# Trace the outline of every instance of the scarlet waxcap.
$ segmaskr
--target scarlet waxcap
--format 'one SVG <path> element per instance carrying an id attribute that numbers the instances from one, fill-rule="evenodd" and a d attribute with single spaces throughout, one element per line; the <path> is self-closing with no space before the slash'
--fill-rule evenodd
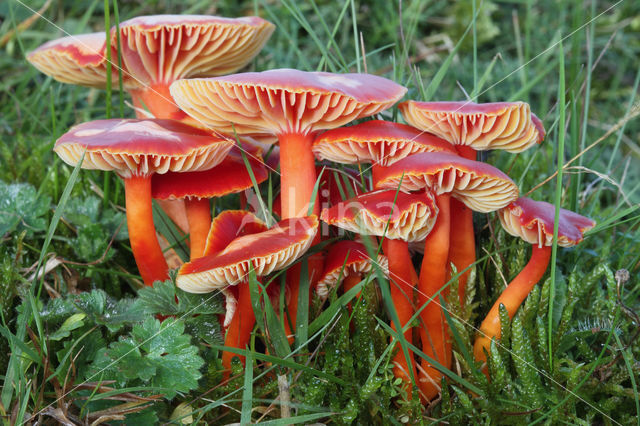
<path id="1" fill-rule="evenodd" d="M 555 205 L 541 201 L 535 201 L 526 197 L 520 197 L 505 208 L 501 209 L 498 215 L 504 228 L 509 234 L 518 237 L 531 244 L 536 244 L 540 247 L 552 245 L 554 229 Z M 568 210 L 561 208 L 559 214 L 558 245 L 562 247 L 570 247 L 582 242 L 584 233 L 595 226 L 595 222 L 588 218 Z"/>
<path id="2" fill-rule="evenodd" d="M 219 253 L 227 247 L 233 240 L 242 236 L 260 233 L 269 230 L 265 223 L 252 213 L 240 210 L 225 210 L 213 219 L 208 234 L 203 256 L 211 256 Z M 191 293 L 205 293 L 211 291 L 207 283 L 194 280 L 183 283 L 182 289 Z M 231 320 L 234 311 L 230 310 L 235 307 L 234 303 L 235 299 L 232 292 L 222 289 L 226 299 L 227 305 L 226 310 L 225 323 Z"/>
<path id="3" fill-rule="evenodd" d="M 348 164 L 371 163 L 385 167 L 390 165 L 397 161 L 410 155 L 422 152 L 445 152 L 456 154 L 455 148 L 448 142 L 436 136 L 420 131 L 413 127 L 403 124 L 379 120 L 371 120 L 353 126 L 343 127 L 326 131 L 315 139 L 312 150 L 318 159 Z"/>
<path id="4" fill-rule="evenodd" d="M 424 240 L 435 224 L 438 211 L 433 196 L 429 191 L 419 194 L 408 194 L 401 191 L 391 190 L 381 190 L 367 193 L 337 204 L 328 209 L 324 209 L 321 214 L 321 219 L 327 223 L 357 233 L 362 233 L 406 241 Z"/>
<path id="5" fill-rule="evenodd" d="M 240 192 L 253 186 L 252 180 L 243 158 L 241 150 L 238 146 L 234 146 L 223 160 L 216 166 L 207 170 L 192 172 L 169 172 L 162 174 L 154 174 L 152 178 L 152 197 L 158 199 L 210 198 L 219 197 L 229 194 Z M 268 172 L 261 158 L 259 148 L 243 144 L 243 149 L 252 172 L 258 184 L 266 180 Z"/>
<path id="6" fill-rule="evenodd" d="M 277 270 L 285 268 L 292 263 L 309 248 L 317 232 L 318 226 L 318 220 L 316 216 L 310 216 L 285 219 L 269 230 L 259 233 L 239 237 L 235 239 L 224 249 L 216 254 L 199 258 L 187 263 L 182 266 L 176 279 L 176 284 L 187 291 L 202 293 L 209 292 L 230 285 L 235 285 L 246 279 L 252 266 L 257 276 L 263 276 Z"/>
<path id="7" fill-rule="evenodd" d="M 528 104 L 523 102 L 505 102 L 476 104 L 472 102 L 426 102 L 408 101 L 400 104 L 399 108 L 408 123 L 422 130 L 437 135 L 454 144 L 471 146 L 475 150 L 501 149 L 515 153 L 521 152 L 544 139 L 545 131 L 541 121 L 531 112 Z"/>
<path id="8" fill-rule="evenodd" d="M 263 134 L 307 133 L 339 127 L 356 119 L 373 115 L 391 107 L 406 93 L 406 89 L 390 80 L 370 74 L 335 74 L 323 72 L 305 72 L 292 69 L 277 69 L 261 72 L 241 73 L 222 77 L 179 80 L 171 84 L 170 91 L 180 108 L 195 119 L 222 131 L 232 133 L 234 127 L 238 134 Z"/>
<path id="9" fill-rule="evenodd" d="M 371 272 L 373 263 L 375 262 L 384 273 L 388 275 L 388 259 L 383 254 L 378 254 L 376 260 L 374 261 L 368 256 L 366 248 L 363 244 L 355 241 L 344 240 L 333 244 L 328 248 L 328 254 L 325 260 L 324 270 L 317 284 L 316 291 L 320 298 L 326 299 L 330 290 L 336 286 L 340 281 L 352 274 L 365 274 Z"/>
<path id="10" fill-rule="evenodd" d="M 104 32 L 83 34 L 65 37 L 49 41 L 27 55 L 27 60 L 41 72 L 61 82 L 99 88 L 105 88 L 107 79 L 106 58 L 106 36 Z"/>
<path id="11" fill-rule="evenodd" d="M 384 188 L 397 188 L 400 184 L 403 191 L 415 191 L 427 188 L 438 194 L 449 193 L 472 210 L 485 213 L 505 207 L 511 202 L 517 199 L 519 191 L 515 183 L 505 174 L 498 169 L 488 164 L 445 153 L 422 153 L 405 158 L 382 170 L 379 176 L 379 187 Z"/>
<path id="12" fill-rule="evenodd" d="M 196 15 L 153 15 L 137 17 L 123 22 L 119 25 L 123 66 L 125 70 L 125 84 L 127 88 L 135 88 L 145 85 L 159 83 L 169 84 L 177 79 L 195 76 L 212 76 L 228 74 L 241 68 L 256 56 L 275 29 L 273 24 L 258 17 L 226 18 L 216 16 Z"/>
<path id="13" fill-rule="evenodd" d="M 140 120 L 130 119 L 109 119 L 92 121 L 76 125 L 58 139 L 53 150 L 68 164 L 74 166 L 85 156 L 81 168 L 114 171 L 124 178 L 134 175 L 149 175 L 153 173 L 165 173 L 169 171 L 193 171 L 209 169 L 222 161 L 234 144 L 233 140 L 212 135 L 207 132 L 173 120 L 151 119 Z"/>

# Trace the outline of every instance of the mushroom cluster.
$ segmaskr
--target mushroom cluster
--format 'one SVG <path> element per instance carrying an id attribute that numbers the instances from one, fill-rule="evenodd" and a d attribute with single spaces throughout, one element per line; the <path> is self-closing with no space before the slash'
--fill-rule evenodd
<path id="1" fill-rule="evenodd" d="M 457 278 L 460 302 L 465 301 L 465 286 L 477 259 L 473 214 L 495 212 L 506 231 L 532 244 L 532 260 L 504 291 L 480 326 L 474 349 L 476 361 L 484 363 L 492 338 L 500 338 L 499 307 L 503 303 L 511 317 L 546 271 L 554 230 L 560 247 L 578 244 L 595 222 L 550 204 L 519 197 L 519 187 L 502 171 L 476 159 L 476 150 L 502 149 L 516 154 L 544 140 L 545 128 L 526 103 L 421 102 L 408 100 L 398 105 L 406 124 L 382 120 L 383 113 L 404 97 L 408 89 L 388 79 L 370 74 L 340 74 L 282 69 L 231 74 L 245 66 L 262 49 L 275 27 L 259 17 L 236 18 L 161 15 L 140 17 L 123 22 L 107 41 L 103 33 L 72 36 L 46 43 L 27 57 L 38 69 L 62 82 L 100 88 L 119 74 L 116 66 L 109 77 L 105 53 L 121 57 L 124 86 L 132 97 L 137 119 L 97 120 L 76 125 L 58 140 L 53 150 L 69 165 L 115 172 L 125 181 L 127 220 L 132 251 L 145 286 L 169 278 L 169 267 L 158 241 L 152 214 L 152 200 L 184 200 L 184 230 L 189 233 L 190 260 L 179 268 L 175 285 L 191 293 L 223 292 L 227 298 L 225 347 L 245 349 L 256 322 L 248 281 L 251 272 L 262 282 L 275 272 L 285 270 L 288 320 L 281 319 L 291 340 L 295 334 L 300 282 L 304 278 L 322 303 L 334 292 L 349 292 L 377 269 L 388 278 L 388 288 L 391 326 L 397 334 L 390 339 L 395 376 L 400 378 L 406 397 L 430 401 L 439 395 L 445 371 L 452 365 L 452 343 L 444 312 L 451 282 Z M 249 210 L 225 210 L 213 215 L 210 199 L 249 190 L 267 179 L 279 167 L 278 223 L 271 226 Z M 261 157 L 266 151 L 251 138 L 277 144 L 277 161 L 265 166 Z M 419 365 L 413 351 L 399 348 L 400 337 L 425 353 Z M 358 166 L 359 174 L 337 169 L 326 172 L 328 162 Z M 308 277 L 301 277 L 301 258 L 312 246 L 319 246 L 308 258 Z M 424 245 L 422 260 L 409 252 L 409 242 Z M 331 244 L 318 245 L 338 231 L 328 225 L 348 231 Z M 224 351 L 221 358 L 228 375 L 233 353 Z M 377 115 L 376 119 L 352 122 Z"/>

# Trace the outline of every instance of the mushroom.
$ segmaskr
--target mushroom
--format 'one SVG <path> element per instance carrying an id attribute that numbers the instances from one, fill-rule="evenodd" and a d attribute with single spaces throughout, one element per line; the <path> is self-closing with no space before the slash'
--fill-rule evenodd
<path id="1" fill-rule="evenodd" d="M 278 69 L 255 73 L 243 73 L 222 77 L 178 80 L 171 85 L 170 91 L 180 108 L 198 121 L 224 132 L 243 134 L 275 134 L 279 139 L 280 157 L 282 218 L 288 218 L 307 215 L 316 179 L 313 154 L 311 148 L 316 132 L 337 127 L 356 119 L 373 115 L 391 107 L 405 94 L 406 88 L 384 78 L 367 74 L 336 74 L 320 72 L 306 72 L 290 69 Z M 292 300 L 298 300 L 300 268 L 299 264 L 287 273 Z M 316 281 L 322 268 L 322 256 L 315 256 L 310 259 L 309 273 L 311 283 Z M 295 324 L 297 315 L 297 303 L 290 306 L 289 314 Z M 320 206 L 315 202 L 312 210 L 317 216 Z"/>
<path id="2" fill-rule="evenodd" d="M 377 177 L 381 168 L 386 167 L 401 159 L 414 154 L 424 152 L 446 152 L 456 154 L 455 148 L 448 142 L 438 137 L 422 132 L 408 125 L 380 120 L 371 120 L 353 126 L 343 127 L 327 131 L 318 136 L 313 144 L 313 152 L 320 159 L 346 164 L 372 163 L 372 172 L 373 188 L 377 189 Z"/>
<path id="3" fill-rule="evenodd" d="M 152 286 L 154 281 L 168 279 L 168 267 L 155 234 L 152 212 L 151 191 L 151 176 L 155 173 L 165 173 L 169 171 L 191 171 L 204 170 L 215 166 L 223 159 L 234 144 L 233 140 L 213 136 L 207 132 L 172 120 L 149 120 L 112 119 L 87 122 L 73 127 L 56 141 L 54 151 L 71 167 L 82 161 L 81 167 L 86 169 L 113 170 L 124 180 L 125 190 L 127 223 L 132 251 L 145 285 Z"/>
<path id="4" fill-rule="evenodd" d="M 60 82 L 98 88 L 105 88 L 107 80 L 106 53 L 106 36 L 103 32 L 64 37 L 47 42 L 28 54 L 26 59 L 40 71 Z"/>
<path id="5" fill-rule="evenodd" d="M 176 279 L 177 286 L 188 292 L 197 293 L 204 293 L 232 286 L 238 287 L 237 309 L 229 325 L 225 339 L 225 346 L 239 348 L 244 348 L 248 342 L 255 320 L 246 278 L 252 268 L 258 277 L 260 277 L 285 268 L 306 252 L 315 237 L 318 227 L 318 220 L 316 216 L 286 219 L 281 221 L 272 228 L 261 232 L 244 234 L 228 241 L 230 236 L 245 223 L 259 222 L 252 213 L 235 211 L 231 213 L 225 212 L 223 220 L 214 220 L 212 225 L 211 242 L 207 244 L 204 256 L 183 265 Z M 223 365 L 228 375 L 233 354 L 227 351 L 223 352 Z M 214 227 L 224 230 L 219 236 Z"/>
<path id="6" fill-rule="evenodd" d="M 441 305 L 435 300 L 431 300 L 443 287 L 447 281 L 450 227 L 450 197 L 454 197 L 475 211 L 488 212 L 504 207 L 518 197 L 518 188 L 510 178 L 493 166 L 454 155 L 443 153 L 422 153 L 405 158 L 382 170 L 379 176 L 379 186 L 386 188 L 400 188 L 407 191 L 417 191 L 428 189 L 437 194 L 436 203 L 439 210 L 438 218 L 433 229 L 426 239 L 418 286 L 418 294 L 419 306 L 424 307 L 420 315 L 425 329 L 422 335 L 423 352 L 447 368 L 451 367 L 451 344 Z M 437 395 L 442 374 L 423 358 L 422 368 L 428 378 L 419 382 L 422 391 L 427 399 L 431 399 Z"/>
<path id="7" fill-rule="evenodd" d="M 367 253 L 366 247 L 361 243 L 355 241 L 343 240 L 333 244 L 327 249 L 328 254 L 325 260 L 325 268 L 317 284 L 316 292 L 320 298 L 324 300 L 328 297 L 329 291 L 344 280 L 343 289 L 345 293 L 356 285 L 362 280 L 362 274 L 369 273 L 372 269 L 372 263 Z M 378 254 L 376 263 L 386 274 L 388 271 L 388 261 L 386 257 Z"/>
<path id="8" fill-rule="evenodd" d="M 221 131 L 242 134 L 257 134 L 270 133 L 278 136 L 280 151 L 282 210 L 284 218 L 302 216 L 306 214 L 315 182 L 314 160 L 311 148 L 315 134 L 321 130 L 335 128 L 359 118 L 366 117 L 380 112 L 390 107 L 405 94 L 405 88 L 389 80 L 369 74 L 335 74 L 320 72 L 306 72 L 290 69 L 279 69 L 255 73 L 243 73 L 222 77 L 179 80 L 171 85 L 171 94 L 182 109 L 197 120 Z M 320 212 L 316 204 L 314 211 Z"/>
<path id="9" fill-rule="evenodd" d="M 523 102 L 474 103 L 470 102 L 426 102 L 408 101 L 400 104 L 399 108 L 407 122 L 420 130 L 434 134 L 457 146 L 459 154 L 470 160 L 476 160 L 476 151 L 495 149 L 501 149 L 514 153 L 521 152 L 544 139 L 545 131 L 541 121 L 531 112 L 528 104 Z M 449 262 L 454 264 L 459 272 L 467 269 L 459 278 L 459 290 L 460 302 L 464 303 L 464 294 L 470 271 L 469 266 L 474 264 L 476 258 L 472 211 L 454 198 L 451 202 L 451 228 Z"/>
<path id="10" fill-rule="evenodd" d="M 153 15 L 137 17 L 120 23 L 120 31 L 123 84 L 132 96 L 139 118 L 146 118 L 142 108 L 144 104 L 156 118 L 184 119 L 185 115 L 174 105 L 167 87 L 176 79 L 194 76 L 215 76 L 233 72 L 241 68 L 257 55 L 275 29 L 274 25 L 258 17 L 229 18 L 201 15 Z M 27 55 L 27 59 L 42 72 L 61 82 L 100 88 L 107 87 L 106 36 L 103 32 L 64 37 L 46 43 Z M 117 38 L 113 27 L 108 48 L 113 51 L 112 57 L 117 58 Z M 118 77 L 118 71 L 114 65 L 114 78 Z"/>
<path id="11" fill-rule="evenodd" d="M 522 196 L 515 201 L 499 211 L 499 219 L 504 229 L 510 234 L 521 238 L 532 245 L 532 254 L 530 260 L 522 270 L 508 285 L 498 298 L 481 324 L 478 335 L 474 343 L 474 355 L 476 360 L 482 362 L 486 361 L 485 351 L 489 353 L 492 338 L 500 338 L 500 330 L 499 307 L 502 303 L 506 308 L 510 319 L 514 317 L 517 310 L 530 292 L 543 276 L 548 266 L 553 240 L 555 217 L 555 205 L 546 202 L 536 201 Z M 562 247 L 572 247 L 582 241 L 584 232 L 594 227 L 596 223 L 590 219 L 568 210 L 561 208 L 559 212 L 557 239 L 557 244 Z"/>
<path id="12" fill-rule="evenodd" d="M 380 170 L 407 156 L 423 152 L 445 152 L 456 154 L 455 148 L 448 142 L 438 137 L 421 132 L 413 127 L 403 124 L 379 120 L 370 120 L 356 125 L 330 130 L 322 134 L 314 141 L 313 150 L 318 158 L 346 164 L 372 163 L 372 183 L 374 189 L 378 189 L 377 183 Z M 394 250 L 409 250 L 407 245 L 395 245 Z M 418 278 L 414 272 L 412 281 L 413 285 L 417 284 Z M 410 257 L 409 252 L 403 253 L 402 257 Z"/>
<path id="13" fill-rule="evenodd" d="M 479 104 L 465 101 L 457 102 L 429 102 L 407 101 L 398 105 L 403 116 L 408 123 L 419 129 L 436 135 L 462 149 L 461 155 L 469 159 L 475 160 L 476 151 L 496 149 L 501 149 L 514 153 L 519 153 L 540 142 L 544 139 L 545 131 L 541 121 L 531 112 L 528 104 L 523 102 L 508 102 L 486 103 Z"/>
<path id="14" fill-rule="evenodd" d="M 229 18 L 202 15 L 154 15 L 137 17 L 119 24 L 123 86 L 132 96 L 137 118 L 149 118 L 145 106 L 154 118 L 186 120 L 195 125 L 174 103 L 168 88 L 174 80 L 192 76 L 216 76 L 236 71 L 244 66 L 257 55 L 275 29 L 271 23 L 258 17 Z M 101 88 L 105 88 L 107 83 L 107 48 L 111 49 L 113 58 L 118 58 L 116 29 L 112 28 L 110 37 L 111 45 L 106 47 L 106 36 L 104 32 L 66 37 L 46 43 L 28 55 L 27 59 L 42 72 L 62 82 Z M 167 214 L 183 231 L 188 232 L 188 222 L 183 201 L 162 201 L 158 202 Z M 113 79 L 118 80 L 117 61 L 112 60 Z"/>
<path id="15" fill-rule="evenodd" d="M 180 78 L 223 75 L 234 72 L 243 67 L 258 54 L 275 29 L 274 25 L 259 17 L 228 18 L 202 15 L 154 15 L 137 17 L 123 22 L 119 25 L 122 61 L 124 70 L 124 84 L 132 96 L 135 106 L 142 112 L 145 105 L 154 117 L 184 120 L 186 116 L 174 103 L 169 91 L 169 85 Z"/>
<path id="16" fill-rule="evenodd" d="M 229 153 L 220 164 L 208 170 L 192 172 L 169 172 L 162 174 L 155 174 L 152 178 L 152 198 L 157 199 L 185 199 L 187 217 L 189 222 L 190 238 L 190 256 L 191 260 L 203 255 L 208 233 L 211 226 L 211 211 L 209 199 L 243 191 L 254 186 L 239 147 L 234 146 Z M 259 149 L 247 146 L 247 160 L 257 183 L 263 182 L 269 176 L 265 166 L 261 161 Z"/>
<path id="17" fill-rule="evenodd" d="M 391 279 L 390 291 L 393 304 L 398 316 L 400 328 L 404 328 L 414 314 L 413 301 L 414 269 L 407 247 L 407 242 L 422 240 L 429 234 L 434 226 L 438 212 L 434 199 L 429 191 L 419 195 L 393 190 L 381 190 L 361 195 L 323 210 L 321 218 L 324 222 L 356 233 L 380 236 L 384 236 L 382 247 L 388 259 L 389 275 Z M 405 388 L 411 398 L 411 380 L 416 377 L 414 364 L 409 365 L 401 350 L 394 357 L 394 374 L 405 382 Z M 412 328 L 407 328 L 404 332 L 404 337 L 408 342 L 412 342 Z M 391 325 L 396 329 L 396 324 Z"/>

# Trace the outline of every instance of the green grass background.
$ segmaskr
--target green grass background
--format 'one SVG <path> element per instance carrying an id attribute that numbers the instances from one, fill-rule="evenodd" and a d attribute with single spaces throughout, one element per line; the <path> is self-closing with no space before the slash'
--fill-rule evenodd
<path id="1" fill-rule="evenodd" d="M 102 409 L 141 423 L 191 420 L 212 423 L 261 421 L 378 424 L 443 421 L 454 423 L 639 424 L 638 388 L 640 345 L 637 340 L 640 281 L 640 209 L 640 95 L 640 4 L 633 1 L 389 1 L 258 0 L 254 1 L 152 1 L 143 3 L 98 1 L 53 1 L 33 24 L 24 30 L 20 25 L 44 5 L 43 1 L 4 0 L 0 5 L 0 228 L 0 285 L 2 293 L 2 372 L 6 371 L 0 409 L 4 421 L 24 422 L 38 417 L 53 423 L 56 408 L 75 421 L 95 421 L 87 415 Z M 479 257 L 472 301 L 466 310 L 449 301 L 457 358 L 443 399 L 429 407 L 397 401 L 400 388 L 389 371 L 388 313 L 380 307 L 370 278 L 363 283 L 364 294 L 353 313 L 356 330 L 351 333 L 345 303 L 357 293 L 332 298 L 323 315 L 313 303 L 309 308 L 309 334 L 289 349 L 275 316 L 266 312 L 267 326 L 256 328 L 257 337 L 269 329 L 270 355 L 253 353 L 254 369 L 238 370 L 234 382 L 221 387 L 216 361 L 220 336 L 186 320 L 189 304 L 178 315 L 176 341 L 189 334 L 185 349 L 193 348 L 206 363 L 194 388 L 148 402 L 123 398 L 123 391 L 141 397 L 162 393 L 140 377 L 127 377 L 119 370 L 89 380 L 93 383 L 106 379 L 118 401 L 95 397 L 99 392 L 66 385 L 86 380 L 95 360 L 82 354 L 75 365 L 63 357 L 73 345 L 101 348 L 130 337 L 143 318 L 120 306 L 129 316 L 114 324 L 109 303 L 138 302 L 135 267 L 122 225 L 123 186 L 113 175 L 75 170 L 65 165 L 50 151 L 56 139 L 74 123 L 111 116 L 134 116 L 114 82 L 110 93 L 57 83 L 26 63 L 25 54 L 44 42 L 64 35 L 105 30 L 107 7 L 110 24 L 143 14 L 191 13 L 239 16 L 256 13 L 277 25 L 276 32 L 249 68 L 255 70 L 286 67 L 337 72 L 366 71 L 391 78 L 409 88 L 407 99 L 431 100 L 528 101 L 547 129 L 546 142 L 517 156 L 494 151 L 481 157 L 511 175 L 523 194 L 536 187 L 531 196 L 593 217 L 599 224 L 578 249 L 559 250 L 546 282 L 537 289 L 511 324 L 503 323 L 503 347 L 492 351 L 490 383 L 468 357 L 475 329 L 502 287 L 526 261 L 527 247 L 504 234 L 494 216 L 476 218 Z M 282 421 L 274 375 L 287 377 L 294 417 Z M 30 279 L 37 266 L 56 263 L 52 259 L 75 262 L 55 266 L 44 279 Z M 91 290 L 103 290 L 111 302 L 80 301 Z M 259 188 L 266 201 L 278 190 L 276 176 Z M 143 301 L 156 300 L 159 313 L 169 309 L 168 298 L 153 294 Z M 233 196 L 216 204 L 217 210 L 238 206 Z M 402 119 L 394 108 L 383 118 Z M 52 298 L 71 302 L 54 305 Z M 628 281 L 617 271 L 628 270 Z M 179 253 L 183 243 L 174 241 Z"/>

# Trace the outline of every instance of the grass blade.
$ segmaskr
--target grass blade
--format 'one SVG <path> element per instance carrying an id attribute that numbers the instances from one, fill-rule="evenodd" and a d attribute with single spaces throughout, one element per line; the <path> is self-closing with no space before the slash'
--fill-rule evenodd
<path id="1" fill-rule="evenodd" d="M 295 348 L 301 348 L 308 342 L 309 318 L 309 299 L 310 283 L 308 271 L 308 258 L 304 258 L 301 262 L 300 278 L 299 282 L 298 309 L 296 321 L 295 338 Z"/>
<path id="2" fill-rule="evenodd" d="M 244 387 L 242 398 L 241 418 L 239 422 L 243 425 L 251 423 L 251 417 L 253 394 L 253 352 L 249 349 L 246 353 Z"/>
<path id="3" fill-rule="evenodd" d="M 565 120 L 565 76 L 564 53 L 562 39 L 558 45 L 559 77 L 558 98 L 558 105 L 559 123 L 557 133 L 558 137 L 556 191 L 554 204 L 555 208 L 554 224 L 558 224 L 562 197 L 562 183 L 564 160 Z M 553 310 L 555 294 L 555 287 L 558 240 L 558 230 L 559 226 L 554 226 L 551 260 L 550 280 L 551 280 L 549 309 L 548 316 L 548 347 L 549 367 L 552 372 L 553 369 L 553 359 L 552 355 L 553 345 Z"/>

